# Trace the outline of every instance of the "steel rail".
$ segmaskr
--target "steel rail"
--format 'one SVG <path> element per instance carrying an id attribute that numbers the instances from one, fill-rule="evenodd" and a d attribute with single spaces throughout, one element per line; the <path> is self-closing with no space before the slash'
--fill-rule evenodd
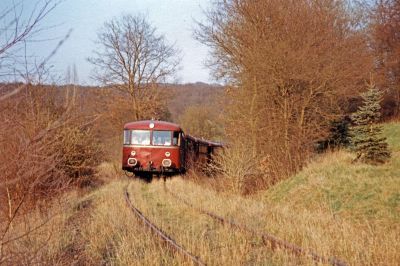
<path id="1" fill-rule="evenodd" d="M 322 263 L 329 264 L 336 266 L 347 266 L 347 263 L 337 258 L 333 257 L 327 258 L 317 254 L 313 251 L 307 250 L 301 247 L 281 239 L 269 233 L 262 232 L 254 230 L 233 220 L 228 220 L 222 217 L 204 209 L 195 206 L 191 203 L 176 194 L 168 189 L 164 182 L 164 188 L 166 192 L 179 201 L 194 209 L 199 212 L 204 214 L 220 222 L 220 223 L 228 225 L 232 227 L 252 234 L 258 236 L 262 239 L 264 244 L 270 243 L 272 249 L 281 248 L 285 249 L 289 251 L 297 256 L 303 255 L 304 256 L 310 256 L 314 261 Z"/>
<path id="2" fill-rule="evenodd" d="M 128 188 L 129 185 L 127 185 L 124 192 L 126 202 L 131 211 L 134 213 L 137 218 L 145 227 L 149 228 L 152 233 L 160 238 L 162 242 L 169 246 L 173 250 L 182 254 L 186 258 L 192 261 L 196 265 L 206 265 L 199 257 L 192 254 L 180 245 L 172 238 L 166 233 L 150 221 L 139 209 L 135 207 L 130 199 Z"/>

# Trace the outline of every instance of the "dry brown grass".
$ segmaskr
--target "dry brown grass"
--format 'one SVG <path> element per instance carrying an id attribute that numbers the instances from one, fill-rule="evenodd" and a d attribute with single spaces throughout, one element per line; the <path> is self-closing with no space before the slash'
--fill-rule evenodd
<path id="1" fill-rule="evenodd" d="M 127 208 L 123 194 L 124 188 L 130 183 L 129 190 L 133 203 L 156 224 L 190 252 L 198 256 L 209 265 L 316 265 L 309 257 L 296 257 L 284 250 L 273 251 L 270 247 L 263 245 L 262 240 L 247 233 L 233 230 L 185 205 L 165 191 L 163 181 L 156 180 L 149 184 L 140 181 L 123 178 L 113 164 L 104 164 L 99 168 L 107 184 L 83 196 L 73 192 L 66 195 L 47 212 L 36 210 L 26 217 L 30 222 L 21 219 L 21 224 L 15 223 L 12 232 L 15 237 L 25 224 L 35 225 L 51 216 L 53 218 L 39 230 L 7 247 L 7 248 L 25 256 L 10 258 L 9 263 L 31 264 L 35 263 L 61 265 L 73 263 L 95 265 L 185 265 L 190 263 L 178 254 L 174 254 L 163 245 L 138 222 L 132 212 Z M 355 219 L 345 212 L 334 213 L 324 200 L 315 201 L 310 205 L 300 205 L 300 199 L 276 201 L 262 194 L 246 197 L 230 192 L 217 191 L 189 180 L 177 177 L 166 181 L 167 188 L 196 206 L 206 209 L 224 217 L 232 219 L 253 229 L 271 233 L 280 238 L 326 257 L 336 256 L 351 265 L 396 265 L 400 258 L 398 252 L 400 248 L 399 225 L 392 219 L 368 217 Z M 337 170 L 337 164 L 347 160 L 346 154 L 336 153 L 323 158 L 305 170 L 306 175 L 317 175 L 315 167 L 330 171 L 329 165 Z M 296 183 L 300 194 L 308 190 L 306 185 Z M 355 165 L 353 170 L 368 172 L 360 165 Z M 317 183 L 313 190 L 324 184 Z M 339 177 L 340 171 L 332 171 Z M 276 189 L 266 193 L 276 193 Z"/>
<path id="2" fill-rule="evenodd" d="M 187 250 L 199 256 L 208 265 L 311 265 L 314 263 L 308 258 L 297 258 L 285 251 L 272 252 L 271 249 L 267 248 L 263 245 L 262 240 L 247 233 L 233 230 L 229 227 L 223 225 L 207 216 L 201 214 L 185 205 L 169 195 L 164 190 L 162 181 L 154 181 L 151 185 L 135 181 L 131 187 L 131 194 L 138 207 L 154 222 L 173 237 L 176 241 L 184 246 Z M 178 191 L 180 185 L 184 188 L 189 184 L 190 189 L 192 185 L 184 181 L 175 179 L 168 182 L 168 186 Z M 208 191 L 204 190 L 201 187 L 195 186 L 204 192 L 202 197 L 188 199 L 196 205 L 201 205 L 201 201 L 206 197 L 211 196 Z M 221 198 L 216 197 L 214 204 L 221 203 Z M 231 206 L 225 206 L 227 209 Z"/>
<path id="3" fill-rule="evenodd" d="M 23 215 L 18 216 L 13 222 L 3 241 L 3 256 L 0 256 L 0 264 L 13 265 L 32 265 L 36 264 L 55 265 L 66 264 L 71 261 L 76 253 L 74 249 L 79 231 L 78 221 L 82 222 L 83 211 L 82 207 L 87 205 L 85 196 L 81 199 L 77 192 L 70 192 L 51 204 L 47 205 L 43 209 L 38 207 Z"/>
<path id="4" fill-rule="evenodd" d="M 86 262 L 90 264 L 125 265 L 157 265 L 162 264 L 171 265 L 179 263 L 156 241 L 154 241 L 150 234 L 145 230 L 138 223 L 133 215 L 126 206 L 123 191 L 127 181 L 116 181 L 96 192 L 96 201 L 90 216 L 86 224 L 82 230 L 82 238 L 85 244 L 83 253 L 86 258 Z"/>
<path id="5" fill-rule="evenodd" d="M 27 226 L 33 228 L 43 223 L 44 225 L 17 240 L 5 245 L 0 262 L 8 264 L 30 265 L 34 264 L 49 265 L 69 265 L 74 263 L 92 265 L 104 264 L 109 265 L 157 265 L 161 264 L 172 265 L 183 264 L 177 260 L 162 246 L 149 235 L 137 222 L 131 212 L 127 209 L 123 196 L 123 189 L 126 183 L 125 181 L 116 181 L 83 197 L 74 192 L 69 194 L 61 202 L 56 203 L 45 211 L 41 210 L 34 210 L 27 215 L 15 221 L 6 239 L 12 239 L 24 234 Z"/>
<path id="6" fill-rule="evenodd" d="M 167 183 L 170 189 L 195 205 L 216 213 L 224 217 L 231 218 L 254 229 L 272 233 L 278 237 L 308 249 L 314 250 L 319 254 L 327 257 L 336 256 L 346 261 L 351 265 L 396 265 L 400 259 L 399 252 L 400 248 L 399 235 L 400 229 L 398 224 L 380 220 L 377 224 L 372 221 L 347 219 L 329 212 L 327 207 L 321 202 L 319 207 L 314 201 L 314 207 L 309 209 L 298 207 L 294 209 L 292 205 L 283 203 L 277 204 L 272 204 L 258 197 L 246 198 L 228 193 L 222 194 L 204 188 L 187 181 L 183 181 L 179 179 L 175 179 Z"/>
<path id="7" fill-rule="evenodd" d="M 25 255 L 19 258 L 13 257 L 9 258 L 8 262 L 28 265 L 34 263 L 57 265 L 76 263 L 95 265 L 101 264 L 110 265 L 184 265 L 191 264 L 180 255 L 173 253 L 160 243 L 158 239 L 145 230 L 125 204 L 123 192 L 128 180 L 117 180 L 81 198 L 76 195 L 72 195 L 66 199 L 67 204 L 55 206 L 46 215 L 42 212 L 34 212 L 29 215 L 29 219 L 34 223 L 42 220 L 51 213 L 58 213 L 49 222 L 38 231 L 7 247 Z M 132 200 L 152 221 L 163 229 L 191 252 L 200 256 L 208 265 L 235 265 L 242 264 L 263 265 L 267 264 L 288 265 L 307 264 L 307 260 L 300 260 L 292 257 L 284 252 L 272 253 L 262 245 L 260 239 L 256 239 L 246 233 L 236 232 L 190 209 L 164 193 L 161 182 L 146 184 L 134 181 L 130 189 Z M 13 232 L 17 232 L 19 224 L 15 224 Z M 21 227 L 27 223 L 20 223 Z"/>

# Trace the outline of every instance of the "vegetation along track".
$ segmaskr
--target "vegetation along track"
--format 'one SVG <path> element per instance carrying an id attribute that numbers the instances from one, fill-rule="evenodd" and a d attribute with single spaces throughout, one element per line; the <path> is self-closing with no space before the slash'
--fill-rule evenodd
<path id="1" fill-rule="evenodd" d="M 283 240 L 271 234 L 254 230 L 248 227 L 233 220 L 228 220 L 222 217 L 204 209 L 195 206 L 191 203 L 170 190 L 164 182 L 164 190 L 170 195 L 177 200 L 183 203 L 201 213 L 206 215 L 219 222 L 230 226 L 237 229 L 247 232 L 253 235 L 258 236 L 262 239 L 264 244 L 268 244 L 274 249 L 279 248 L 287 250 L 292 253 L 298 256 L 302 255 L 306 256 L 310 256 L 314 261 L 322 263 L 329 264 L 336 266 L 345 266 L 348 264 L 342 260 L 333 257 L 329 258 L 324 257 L 319 255 L 313 251 L 306 250 L 303 248 L 296 245 Z"/>
<path id="2" fill-rule="evenodd" d="M 146 227 L 164 243 L 172 250 L 180 253 L 186 258 L 193 262 L 196 265 L 206 265 L 199 257 L 192 254 L 180 245 L 166 233 L 164 232 L 158 227 L 154 224 L 137 208 L 133 204 L 130 197 L 128 190 L 129 184 L 125 188 L 124 195 L 125 193 L 125 199 L 128 206 L 135 215 L 140 222 Z"/>

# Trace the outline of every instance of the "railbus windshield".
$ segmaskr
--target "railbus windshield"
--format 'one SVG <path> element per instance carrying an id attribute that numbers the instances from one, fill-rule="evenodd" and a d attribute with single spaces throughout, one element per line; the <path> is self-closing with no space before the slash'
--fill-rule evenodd
<path id="1" fill-rule="evenodd" d="M 171 145 L 172 133 L 171 131 L 160 131 L 154 130 L 153 133 L 152 144 L 158 146 L 169 146 Z"/>
<path id="2" fill-rule="evenodd" d="M 170 146 L 180 146 L 180 132 L 171 131 L 165 130 L 124 130 L 124 145 L 139 145 Z"/>
<path id="3" fill-rule="evenodd" d="M 150 145 L 150 136 L 151 132 L 148 130 L 132 130 L 131 133 L 131 140 L 130 144 L 135 145 Z"/>

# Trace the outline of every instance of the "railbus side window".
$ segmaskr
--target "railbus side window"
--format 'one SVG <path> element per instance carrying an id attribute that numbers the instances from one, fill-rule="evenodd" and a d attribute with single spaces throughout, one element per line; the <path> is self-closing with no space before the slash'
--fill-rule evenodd
<path id="1" fill-rule="evenodd" d="M 206 154 L 207 154 L 208 150 L 208 147 L 207 146 L 202 144 L 203 145 L 199 145 L 199 153 Z"/>
<path id="2" fill-rule="evenodd" d="M 175 131 L 174 133 L 173 131 L 173 145 L 176 146 L 180 146 L 180 132 Z"/>
<path id="3" fill-rule="evenodd" d="M 130 143 L 130 130 L 124 130 L 124 145 L 129 145 Z"/>

